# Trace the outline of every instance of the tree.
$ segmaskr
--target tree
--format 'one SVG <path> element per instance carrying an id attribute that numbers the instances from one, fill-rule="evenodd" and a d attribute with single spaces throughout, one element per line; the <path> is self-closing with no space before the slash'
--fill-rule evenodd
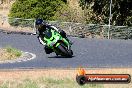
<path id="1" fill-rule="evenodd" d="M 63 5 L 63 7 L 59 8 L 59 9 L 56 13 L 54 17 L 58 20 L 60 21 L 73 22 L 79 22 L 83 23 L 84 21 L 84 19 L 82 15 L 83 15 L 83 13 L 79 14 L 78 9 L 79 8 L 74 9 L 76 8 L 72 8 L 68 5 Z M 82 12 L 82 11 L 81 10 L 81 12 Z"/>
<path id="2" fill-rule="evenodd" d="M 112 0 L 112 24 L 115 25 L 132 25 L 132 0 Z M 97 16 L 101 16 L 104 21 L 104 23 L 108 23 L 109 14 L 109 10 L 110 0 L 80 0 L 80 6 L 83 8 L 91 7 L 92 10 L 93 8 L 93 12 L 96 13 Z"/>

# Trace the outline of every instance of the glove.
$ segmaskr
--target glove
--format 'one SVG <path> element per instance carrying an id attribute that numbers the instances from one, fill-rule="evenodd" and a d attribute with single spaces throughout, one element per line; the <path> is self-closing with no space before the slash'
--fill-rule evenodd
<path id="1" fill-rule="evenodd" d="M 61 30 L 59 30 L 59 34 L 60 33 L 62 37 L 66 38 L 66 34 L 65 31 Z"/>

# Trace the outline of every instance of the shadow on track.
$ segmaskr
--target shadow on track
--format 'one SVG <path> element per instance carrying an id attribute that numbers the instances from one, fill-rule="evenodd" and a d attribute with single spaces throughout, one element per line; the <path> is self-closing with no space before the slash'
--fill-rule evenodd
<path id="1" fill-rule="evenodd" d="M 76 56 L 74 56 L 68 57 L 64 56 L 51 56 L 47 58 L 71 58 Z"/>

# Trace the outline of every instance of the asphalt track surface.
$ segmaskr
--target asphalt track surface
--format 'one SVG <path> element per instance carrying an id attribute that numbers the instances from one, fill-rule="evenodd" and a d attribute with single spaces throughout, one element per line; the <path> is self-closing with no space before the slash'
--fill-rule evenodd
<path id="1" fill-rule="evenodd" d="M 54 53 L 49 55 L 46 55 L 44 51 L 43 47 L 39 42 L 36 35 L 26 35 L 14 34 L 10 34 L 0 33 L 0 47 L 8 46 L 9 45 L 11 46 L 19 49 L 26 52 L 30 52 L 36 54 L 37 57 L 34 59 L 29 61 L 23 62 L 12 63 L 0 64 L 0 69 L 4 69 L 21 68 L 76 68 L 81 66 L 84 67 L 98 68 L 107 67 L 132 67 L 132 40 L 116 40 L 98 39 L 90 39 L 84 38 L 68 37 L 75 43 L 72 45 L 73 53 L 74 51 L 74 55 L 72 58 L 56 57 L 56 55 Z"/>

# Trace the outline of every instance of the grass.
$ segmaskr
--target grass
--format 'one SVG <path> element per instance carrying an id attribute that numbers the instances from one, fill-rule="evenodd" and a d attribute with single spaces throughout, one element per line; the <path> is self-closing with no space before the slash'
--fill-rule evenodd
<path id="1" fill-rule="evenodd" d="M 77 82 L 71 79 L 66 78 L 64 79 L 59 79 L 49 78 L 51 77 L 47 78 L 42 77 L 35 80 L 29 79 L 28 78 L 20 81 L 21 80 L 17 81 L 8 81 L 4 83 L 0 86 L 0 88 L 103 88 L 103 85 L 101 84 L 89 84 L 82 86 L 81 86 L 76 83 Z"/>
<path id="2" fill-rule="evenodd" d="M 6 46 L 6 51 L 9 53 L 11 53 L 15 55 L 17 57 L 21 56 L 22 52 L 21 54 L 21 51 L 15 48 L 13 48 L 9 46 L 7 48 Z"/>
<path id="3" fill-rule="evenodd" d="M 6 46 L 8 47 L 5 47 L 1 49 L 0 50 L 0 58 L 1 56 L 0 61 L 11 60 L 15 59 L 21 56 L 22 54 L 23 53 L 19 50 L 10 46 Z"/>
<path id="4" fill-rule="evenodd" d="M 39 83 L 44 84 L 46 88 L 103 88 L 103 85 L 97 84 L 98 85 L 94 84 L 87 84 L 83 86 L 78 85 L 74 79 L 73 80 L 71 79 L 66 78 L 62 79 L 56 79 L 52 78 L 48 77 L 50 78 L 43 78 L 39 80 Z"/>
<path id="5" fill-rule="evenodd" d="M 23 80 L 22 82 L 18 81 L 8 81 L 4 83 L 0 86 L 0 88 L 39 88 L 37 84 L 33 81 L 28 79 Z"/>

